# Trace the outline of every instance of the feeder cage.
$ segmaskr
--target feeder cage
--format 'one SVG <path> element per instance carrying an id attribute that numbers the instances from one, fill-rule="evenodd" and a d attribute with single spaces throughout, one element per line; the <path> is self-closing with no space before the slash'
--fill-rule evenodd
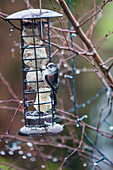
<path id="1" fill-rule="evenodd" d="M 24 108 L 25 122 L 25 126 L 22 127 L 19 132 L 19 135 L 30 136 L 49 134 L 55 134 L 60 132 L 64 129 L 63 128 L 60 124 L 55 123 L 54 118 L 55 111 L 54 108 L 54 101 L 53 94 L 52 90 L 43 79 L 43 76 L 41 70 L 45 70 L 45 65 L 47 61 L 51 62 L 51 56 L 50 33 L 50 24 L 49 19 L 55 17 L 59 17 L 63 15 L 61 14 L 50 10 L 42 9 L 28 9 L 30 10 L 25 10 L 12 14 L 7 17 L 7 20 L 20 20 L 21 42 L 22 67 L 23 83 Z"/>

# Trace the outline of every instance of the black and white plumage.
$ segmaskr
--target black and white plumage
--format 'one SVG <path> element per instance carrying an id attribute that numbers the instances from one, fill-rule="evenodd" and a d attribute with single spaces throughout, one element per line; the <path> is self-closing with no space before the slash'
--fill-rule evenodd
<path id="1" fill-rule="evenodd" d="M 58 67 L 53 63 L 49 63 L 46 67 L 44 71 L 42 71 L 44 81 L 46 81 L 49 86 L 53 91 L 54 105 L 54 107 L 57 103 L 56 94 L 58 90 L 59 81 L 58 76 Z"/>

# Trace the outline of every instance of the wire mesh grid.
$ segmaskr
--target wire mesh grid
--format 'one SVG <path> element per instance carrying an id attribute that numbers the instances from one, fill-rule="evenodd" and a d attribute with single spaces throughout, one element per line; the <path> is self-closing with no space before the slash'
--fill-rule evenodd
<path id="1" fill-rule="evenodd" d="M 51 61 L 51 54 L 50 39 L 49 22 L 49 18 L 47 18 L 47 21 L 41 22 L 40 23 L 38 19 L 32 19 L 26 22 L 22 20 L 20 21 L 21 27 L 21 42 L 22 62 L 23 83 L 24 107 L 25 121 L 25 126 L 28 127 L 44 127 L 48 126 L 48 123 L 54 124 L 54 104 L 53 93 L 51 88 L 42 88 L 42 86 L 44 86 L 43 74 L 42 76 L 41 70 L 44 70 L 45 68 L 43 64 L 43 63 L 47 62 L 47 60 Z M 48 55 L 44 53 L 44 57 L 42 56 L 38 56 L 41 54 L 38 54 L 40 49 L 41 49 L 41 51 L 46 53 L 45 49 L 49 50 L 48 51 Z M 41 101 L 41 96 L 46 98 L 47 95 L 49 99 L 48 101 L 45 100 Z M 30 34 L 24 35 L 24 32 L 30 30 Z M 45 38 L 46 36 L 46 40 L 50 43 L 45 43 Z M 34 76 L 36 80 L 32 80 L 32 76 Z M 28 55 L 26 58 L 25 55 L 26 51 Z M 33 57 L 31 54 L 31 56 L 28 54 L 33 53 Z M 36 100 L 33 96 L 37 96 Z M 45 25 L 46 27 L 47 33 L 45 30 Z M 42 107 L 45 107 L 49 109 L 45 109 Z M 29 42 L 29 40 L 31 41 L 33 42 Z M 25 42 L 26 40 L 27 44 Z M 30 79 L 28 78 L 31 77 Z M 29 84 L 30 86 L 27 85 Z"/>

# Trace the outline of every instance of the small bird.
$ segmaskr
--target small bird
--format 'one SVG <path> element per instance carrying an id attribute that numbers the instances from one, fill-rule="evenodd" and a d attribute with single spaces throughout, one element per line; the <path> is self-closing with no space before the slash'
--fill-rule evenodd
<path id="1" fill-rule="evenodd" d="M 45 70 L 42 71 L 44 81 L 46 81 L 49 86 L 53 91 L 54 105 L 54 107 L 57 103 L 56 94 L 58 90 L 59 81 L 58 76 L 58 68 L 54 63 L 50 63 L 46 66 Z"/>

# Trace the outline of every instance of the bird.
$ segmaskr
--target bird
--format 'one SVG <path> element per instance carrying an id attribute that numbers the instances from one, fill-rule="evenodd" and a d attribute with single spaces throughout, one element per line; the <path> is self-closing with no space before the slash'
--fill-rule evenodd
<path id="1" fill-rule="evenodd" d="M 52 90 L 53 94 L 54 104 L 54 108 L 57 104 L 56 93 L 57 93 L 59 84 L 58 71 L 59 73 L 58 68 L 54 63 L 48 63 L 45 69 L 46 70 L 42 70 L 43 79 L 48 85 Z"/>

